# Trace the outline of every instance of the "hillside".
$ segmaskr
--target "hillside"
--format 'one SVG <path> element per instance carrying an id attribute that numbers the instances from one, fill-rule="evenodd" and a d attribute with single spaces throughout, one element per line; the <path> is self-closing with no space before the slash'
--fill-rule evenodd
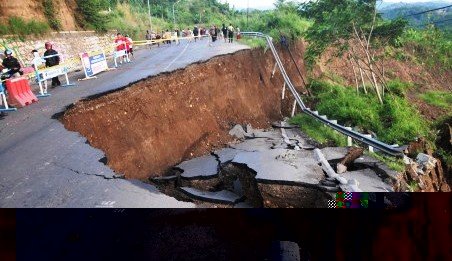
<path id="1" fill-rule="evenodd" d="M 11 17 L 18 17 L 23 18 L 26 22 L 33 21 L 47 23 L 47 19 L 45 14 L 44 1 L 42 0 L 37 1 L 33 0 L 2 0 L 0 3 L 0 24 L 7 25 L 8 21 Z M 56 16 L 61 23 L 61 30 L 76 30 L 80 28 L 76 22 L 75 16 L 77 5 L 75 0 L 51 0 L 54 4 L 56 12 Z"/>
<path id="2" fill-rule="evenodd" d="M 379 11 L 385 19 L 394 19 L 399 17 L 403 17 L 408 20 L 410 25 L 416 28 L 420 28 L 425 27 L 426 24 L 433 23 L 439 28 L 450 30 L 452 26 L 452 7 L 448 8 L 425 13 L 423 14 L 417 14 L 430 10 L 440 8 L 452 5 L 452 2 L 440 1 L 435 1 L 433 2 L 407 3 L 402 2 L 398 3 L 385 3 L 379 6 Z"/>

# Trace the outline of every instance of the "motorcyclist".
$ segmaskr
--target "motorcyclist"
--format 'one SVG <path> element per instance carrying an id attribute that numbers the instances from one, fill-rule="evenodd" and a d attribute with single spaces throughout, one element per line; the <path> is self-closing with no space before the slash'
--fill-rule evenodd
<path id="1" fill-rule="evenodd" d="M 50 42 L 46 42 L 45 45 L 46 52 L 44 53 L 44 57 L 48 57 L 49 58 L 45 58 L 46 63 L 46 67 L 51 67 L 59 65 L 60 61 L 60 57 L 58 56 L 58 52 L 54 50 L 51 43 Z M 53 79 L 52 77 L 52 87 L 60 86 L 61 84 L 58 77 L 54 77 Z"/>
<path id="2" fill-rule="evenodd" d="M 2 68 L 0 69 L 7 69 L 8 71 L 7 73 L 9 77 L 21 77 L 19 76 L 24 73 L 21 72 L 21 66 L 18 60 L 14 57 L 13 58 L 13 54 L 12 50 L 8 49 L 4 51 L 4 53 L 6 57 L 3 61 L 2 64 Z"/>

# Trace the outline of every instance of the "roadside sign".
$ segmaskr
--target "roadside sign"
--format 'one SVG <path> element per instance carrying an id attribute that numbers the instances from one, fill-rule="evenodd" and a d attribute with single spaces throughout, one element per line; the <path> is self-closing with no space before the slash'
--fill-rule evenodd
<path id="1" fill-rule="evenodd" d="M 80 55 L 86 78 L 90 78 L 99 73 L 105 71 L 109 69 L 107 63 L 105 53 L 101 50 L 96 50 L 98 51 L 94 51 L 82 53 Z"/>

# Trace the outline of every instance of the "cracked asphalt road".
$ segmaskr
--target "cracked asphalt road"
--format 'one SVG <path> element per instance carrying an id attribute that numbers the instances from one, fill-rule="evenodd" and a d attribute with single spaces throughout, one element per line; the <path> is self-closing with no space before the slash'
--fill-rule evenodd
<path id="1" fill-rule="evenodd" d="M 243 45 L 218 43 L 215 47 L 208 47 L 208 40 L 188 44 L 138 51 L 133 62 L 113 71 L 100 74 L 97 79 L 80 82 L 75 80 L 83 77 L 78 73 L 71 75 L 71 81 L 76 83 L 77 87 L 51 89 L 51 97 L 43 98 L 37 103 L 9 115 L 0 120 L 0 207 L 83 207 L 148 208 L 162 208 L 195 207 L 194 204 L 178 201 L 161 193 L 153 186 L 134 180 L 119 179 L 120 174 L 114 172 L 100 161 L 104 156 L 103 152 L 88 145 L 85 138 L 76 133 L 67 131 L 61 123 L 51 117 L 65 110 L 66 106 L 86 97 L 117 89 L 132 83 L 163 72 L 179 69 L 196 62 L 205 61 L 215 56 L 231 53 L 249 48 Z"/>

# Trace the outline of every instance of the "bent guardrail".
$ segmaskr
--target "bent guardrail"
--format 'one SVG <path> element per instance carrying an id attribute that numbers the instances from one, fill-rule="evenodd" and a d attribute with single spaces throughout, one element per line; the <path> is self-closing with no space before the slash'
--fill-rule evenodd
<path id="1" fill-rule="evenodd" d="M 273 39 L 269 36 L 265 34 L 258 32 L 242 32 L 241 34 L 245 36 L 252 36 L 262 38 L 266 40 L 268 48 L 270 48 L 286 84 L 295 98 L 296 102 L 300 107 L 303 112 L 321 122 L 331 128 L 347 136 L 360 142 L 364 143 L 385 153 L 394 156 L 399 157 L 403 157 L 403 148 L 389 145 L 360 133 L 352 130 L 350 127 L 345 127 L 330 120 L 325 117 L 318 114 L 318 112 L 312 110 L 306 107 L 303 101 L 297 91 L 286 71 L 282 62 L 273 43 Z"/>

